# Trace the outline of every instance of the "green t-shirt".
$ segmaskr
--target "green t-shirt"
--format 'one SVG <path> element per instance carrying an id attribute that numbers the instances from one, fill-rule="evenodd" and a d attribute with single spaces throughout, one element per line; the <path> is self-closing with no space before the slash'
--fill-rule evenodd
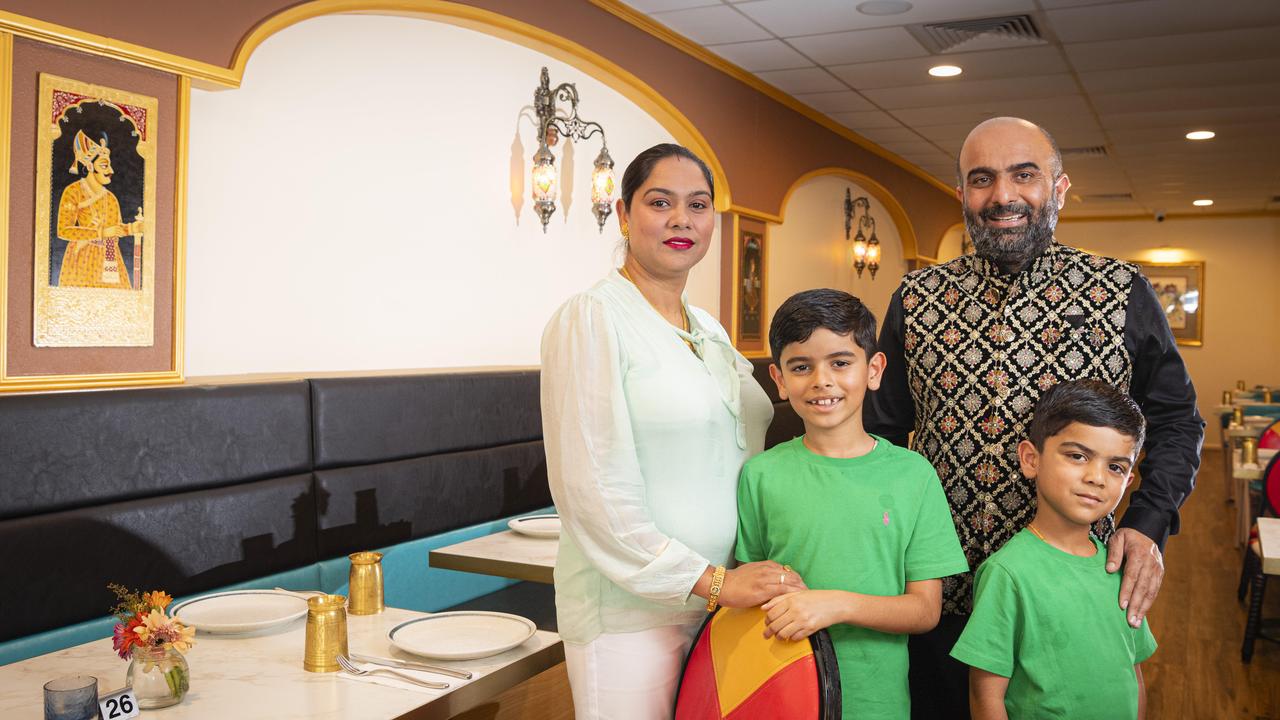
<path id="1" fill-rule="evenodd" d="M 974 612 L 950 655 L 964 663 L 1010 679 L 1004 702 L 1011 720 L 1034 718 L 1136 718 L 1138 697 L 1134 665 L 1149 658 L 1157 647 L 1145 620 L 1137 630 L 1128 625 L 1125 611 L 1117 605 L 1122 574 L 1105 572 L 1106 548 L 1094 537 L 1097 552 L 1092 557 L 1079 557 L 1054 548 L 1024 528 L 977 570 Z"/>
<path id="2" fill-rule="evenodd" d="M 906 582 L 938 578 L 967 571 L 968 567 L 957 537 L 944 491 L 934 469 L 922 456 L 878 438 L 877 446 L 867 455 L 850 459 L 820 456 L 807 449 L 798 437 L 749 460 L 742 471 L 738 494 L 739 524 L 736 557 L 744 562 L 768 559 L 792 566 L 812 589 L 836 589 L 881 596 L 903 595 Z M 829 628 L 840 670 L 844 718 L 910 718 L 907 637 L 843 624 Z"/>

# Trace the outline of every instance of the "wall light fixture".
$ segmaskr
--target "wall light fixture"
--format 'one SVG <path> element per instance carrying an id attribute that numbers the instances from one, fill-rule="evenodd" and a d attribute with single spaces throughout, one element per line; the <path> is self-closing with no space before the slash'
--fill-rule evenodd
<path id="1" fill-rule="evenodd" d="M 533 156 L 532 181 L 532 197 L 545 233 L 551 216 L 556 208 L 554 198 L 559 184 L 552 147 L 562 135 L 575 142 L 600 134 L 602 147 L 594 162 L 591 186 L 592 210 L 601 232 L 612 211 L 613 194 L 615 189 L 614 162 L 609 154 L 603 128 L 599 123 L 582 120 L 578 115 L 579 96 L 574 83 L 563 83 L 551 89 L 548 70 L 544 66 L 541 70 L 540 83 L 534 94 L 534 106 L 538 121 L 538 133 L 539 147 Z M 569 104 L 567 110 L 557 109 L 557 102 Z"/>
<path id="2" fill-rule="evenodd" d="M 860 278 L 864 269 L 869 269 L 873 281 L 880 265 L 881 249 L 875 228 L 875 220 L 870 214 L 870 202 L 866 196 L 852 197 L 851 190 L 847 188 L 844 203 L 844 211 L 846 240 L 849 240 L 856 220 L 857 227 L 852 246 L 853 266 Z M 870 231 L 869 239 L 863 233 L 864 227 Z M 861 217 L 856 217 L 859 207 L 863 210 Z"/>

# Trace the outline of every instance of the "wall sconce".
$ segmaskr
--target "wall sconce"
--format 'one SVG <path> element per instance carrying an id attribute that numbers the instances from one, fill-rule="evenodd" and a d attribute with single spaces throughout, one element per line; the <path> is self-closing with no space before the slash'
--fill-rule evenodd
<path id="1" fill-rule="evenodd" d="M 556 207 L 554 199 L 558 184 L 555 157 L 550 149 L 562 134 L 572 141 L 588 139 L 598 133 L 601 137 L 602 147 L 594 162 L 591 186 L 592 209 L 601 232 L 611 212 L 615 182 L 613 171 L 614 163 L 608 152 L 603 127 L 597 123 L 580 119 L 578 115 L 578 92 L 574 83 L 562 83 L 552 90 L 550 86 L 548 69 L 541 68 L 540 84 L 534 92 L 534 106 L 538 120 L 539 147 L 533 156 L 532 181 L 532 195 L 535 209 L 541 220 L 544 233 Z M 558 114 L 556 102 L 569 103 L 568 115 Z"/>
<path id="2" fill-rule="evenodd" d="M 854 199 L 847 187 L 844 207 L 846 241 L 850 239 L 850 235 L 854 228 L 854 223 L 858 208 L 863 208 L 863 214 L 857 221 L 857 230 L 853 240 L 853 266 L 860 278 L 864 269 L 869 269 L 873 280 L 879 268 L 881 253 L 881 247 L 875 231 L 875 220 L 870 214 L 870 201 L 865 195 Z M 864 227 L 870 230 L 869 241 L 863 231 Z"/>

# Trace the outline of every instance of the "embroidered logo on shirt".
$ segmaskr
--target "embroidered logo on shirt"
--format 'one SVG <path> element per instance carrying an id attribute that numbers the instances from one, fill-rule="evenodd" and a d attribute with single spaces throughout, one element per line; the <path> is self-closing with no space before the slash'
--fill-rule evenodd
<path id="1" fill-rule="evenodd" d="M 890 522 L 889 511 L 886 510 L 883 515 L 883 525 L 888 526 Z"/>

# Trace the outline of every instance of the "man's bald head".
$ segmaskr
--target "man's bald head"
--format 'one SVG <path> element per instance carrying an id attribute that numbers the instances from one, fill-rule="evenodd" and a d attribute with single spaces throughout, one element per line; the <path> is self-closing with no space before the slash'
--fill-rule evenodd
<path id="1" fill-rule="evenodd" d="M 1063 170 L 1062 158 L 1058 145 L 1050 133 L 1043 127 L 1024 119 L 1012 117 L 996 117 L 980 122 L 966 137 L 956 163 L 957 185 L 963 186 L 967 169 L 965 163 L 966 149 L 970 149 L 973 143 L 994 142 L 1003 143 L 1013 139 L 1026 139 L 1026 133 L 1037 133 L 1046 144 L 1050 159 L 1049 170 L 1052 176 L 1056 178 Z"/>

